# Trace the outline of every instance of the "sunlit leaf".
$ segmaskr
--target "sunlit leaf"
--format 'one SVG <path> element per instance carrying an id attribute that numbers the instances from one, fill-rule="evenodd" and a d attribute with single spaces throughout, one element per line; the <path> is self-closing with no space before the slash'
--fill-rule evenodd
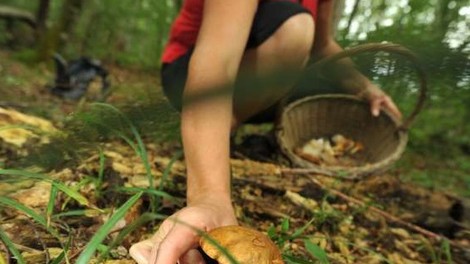
<path id="1" fill-rule="evenodd" d="M 329 261 L 326 253 L 324 250 L 314 243 L 308 240 L 304 240 L 304 244 L 308 252 L 315 258 L 323 264 L 329 264 Z"/>

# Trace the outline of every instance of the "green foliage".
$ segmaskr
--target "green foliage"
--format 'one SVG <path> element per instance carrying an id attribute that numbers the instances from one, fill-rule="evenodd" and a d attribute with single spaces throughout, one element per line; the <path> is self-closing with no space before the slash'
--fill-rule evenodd
<path id="1" fill-rule="evenodd" d="M 0 175 L 9 176 L 7 177 L 15 176 L 17 181 L 19 180 L 30 179 L 49 182 L 56 188 L 61 191 L 68 195 L 68 197 L 76 201 L 80 204 L 86 206 L 90 206 L 89 201 L 82 195 L 75 190 L 60 182 L 51 179 L 45 175 L 37 173 L 27 171 L 23 170 L 12 170 L 0 169 Z"/>
<path id="2" fill-rule="evenodd" d="M 37 61 L 37 52 L 35 49 L 25 48 L 14 53 L 14 58 L 20 61 L 30 65 L 34 65 Z"/>
<path id="3" fill-rule="evenodd" d="M 90 259 L 93 257 L 96 250 L 101 247 L 101 243 L 106 237 L 119 220 L 123 218 L 127 212 L 138 200 L 141 196 L 143 192 L 140 192 L 131 197 L 130 199 L 119 208 L 118 208 L 107 222 L 97 230 L 96 234 L 92 237 L 83 251 L 80 255 L 75 263 L 80 264 L 85 264 L 89 263 Z"/>
<path id="4" fill-rule="evenodd" d="M 135 193 L 142 192 L 156 198 L 163 198 L 168 200 L 176 204 L 182 205 L 181 201 L 178 201 L 177 199 L 166 192 L 154 189 L 155 188 L 148 188 L 128 187 L 121 187 L 117 188 L 117 190 L 122 192 L 129 193 Z"/>
<path id="5" fill-rule="evenodd" d="M 290 230 L 290 224 L 289 219 L 283 219 L 280 225 L 279 229 L 281 230 L 277 231 L 275 226 L 270 227 L 267 232 L 268 236 L 274 241 L 277 246 L 283 249 L 283 257 L 286 262 L 292 264 L 297 264 L 312 263 L 306 259 L 306 256 L 301 257 L 293 255 L 290 251 L 284 249 L 286 242 L 294 241 L 293 240 L 305 238 L 304 232 L 315 223 L 317 217 L 313 217 L 312 219 L 303 226 L 294 230 Z M 321 264 L 329 263 L 327 256 L 325 251 L 307 239 L 304 239 L 304 244 L 308 252 L 314 257 L 319 260 Z"/>
<path id="6" fill-rule="evenodd" d="M 103 151 L 100 147 L 99 152 L 99 168 L 98 175 L 96 183 L 97 195 L 99 198 L 104 178 L 105 162 L 105 156 Z"/>
<path id="7" fill-rule="evenodd" d="M 108 222 L 101 227 L 80 256 L 77 263 L 87 263 L 96 250 L 100 252 L 102 257 L 106 257 L 111 249 L 120 243 L 123 238 L 138 227 L 150 221 L 161 220 L 168 216 L 156 214 L 145 214 L 121 231 L 118 236 L 109 246 L 102 243 L 115 223 L 122 218 L 129 208 L 144 194 L 149 195 L 151 201 L 160 201 L 166 199 L 182 206 L 181 202 L 163 191 L 164 187 L 164 179 L 158 189 L 153 184 L 153 177 L 150 172 L 150 166 L 143 141 L 136 127 L 126 115 L 114 106 L 96 103 L 94 109 L 99 109 L 99 113 L 105 114 L 100 116 L 111 123 L 103 122 L 96 122 L 95 116 L 85 115 L 86 124 L 93 125 L 99 129 L 92 132 L 101 139 L 103 135 L 120 137 L 131 146 L 147 168 L 150 184 L 150 188 L 114 188 L 118 191 L 137 193 L 115 212 Z M 96 215 L 97 209 L 85 197 L 75 190 L 86 184 L 94 183 L 98 191 L 96 195 L 100 199 L 102 185 L 105 178 L 105 155 L 100 149 L 98 174 L 95 179 L 86 176 L 72 188 L 46 175 L 24 170 L 0 169 L 1 181 L 35 180 L 48 182 L 52 185 L 48 204 L 43 215 L 37 213 L 32 209 L 6 197 L 0 197 L 0 204 L 20 211 L 29 216 L 56 237 L 58 237 L 58 233 L 55 229 L 59 220 L 62 226 L 67 224 L 61 219 L 70 216 L 85 216 Z M 62 206 L 63 212 L 54 214 L 55 201 L 59 191 L 66 195 L 66 199 Z M 71 199 L 82 205 L 94 209 L 65 211 L 67 202 Z M 182 153 L 177 153 L 163 173 L 167 177 L 175 161 L 181 157 Z M 69 262 L 67 254 L 63 253 L 52 263 L 58 263 L 64 259 Z M 64 149 L 58 146 L 59 156 L 65 151 L 73 149 L 75 147 Z M 73 142 L 65 139 L 63 134 L 57 136 L 65 142 Z M 67 252 L 69 245 L 62 244 L 63 251 Z M 159 207 L 157 202 L 152 202 L 155 208 Z M 86 130 L 92 127 L 81 127 Z M 9 129 L 13 127 L 5 127 L 1 129 Z M 13 248 L 9 249 L 14 252 Z"/>
<path id="8" fill-rule="evenodd" d="M 322 264 L 329 264 L 328 258 L 326 252 L 316 244 L 308 240 L 304 240 L 304 245 L 308 252 Z"/>
<path id="9" fill-rule="evenodd" d="M 58 51 L 71 58 L 83 54 L 126 65 L 138 65 L 142 67 L 158 68 L 162 50 L 166 42 L 170 24 L 177 13 L 178 5 L 172 0 L 155 1 L 147 0 L 134 1 L 130 0 L 121 1 L 117 4 L 111 0 L 90 0 L 83 2 L 79 12 L 73 20 L 73 24 L 70 29 L 62 33 L 61 37 L 67 44 L 60 46 Z M 57 25 L 65 22 L 60 18 L 63 11 L 63 4 L 67 1 L 59 0 L 52 0 L 48 19 L 49 33 L 57 29 Z M 25 9 L 35 14 L 38 1 L 17 1 L 5 0 L 3 4 Z M 0 34 L 0 41 L 4 38 L 5 34 Z M 0 26 L 3 26 L 2 20 Z"/>
<path id="10" fill-rule="evenodd" d="M 395 3 L 386 5 L 384 10 L 377 12 L 372 11 L 372 16 L 364 16 L 365 10 L 377 10 L 379 2 L 362 1 L 354 21 L 359 22 L 357 31 L 359 34 L 340 26 L 340 36 L 348 36 L 342 40 L 346 46 L 359 42 L 389 41 L 402 44 L 417 53 L 428 74 L 428 81 L 430 90 L 426 108 L 419 116 L 411 131 L 411 146 L 428 148 L 434 146 L 440 148 L 464 142 L 469 143 L 467 135 L 470 128 L 468 122 L 463 121 L 468 117 L 468 93 L 470 71 L 469 48 L 464 36 L 469 36 L 470 32 L 466 30 L 462 31 L 457 25 L 464 24 L 469 15 L 457 15 L 470 1 L 441 1 L 435 1 L 441 4 L 446 2 L 450 4 L 444 10 L 434 3 L 428 2 L 410 1 L 409 5 L 402 5 Z M 373 76 L 378 76 L 380 85 L 388 91 L 392 90 L 392 96 L 404 111 L 406 115 L 414 103 L 413 80 L 408 77 L 409 73 L 402 67 L 397 67 L 395 73 L 391 73 L 391 78 L 385 78 L 372 71 Z M 432 140 L 436 135 L 445 141 L 437 144 Z M 367 19 L 368 23 L 359 23 Z M 381 23 L 388 20 L 388 23 Z"/>
<path id="11" fill-rule="evenodd" d="M 443 262 L 444 258 L 446 263 L 454 263 L 452 260 L 452 254 L 450 244 L 448 240 L 446 239 L 444 239 L 441 243 L 441 254 L 445 256 L 440 258 L 442 258 L 440 262 L 441 263 Z"/>
<path id="12" fill-rule="evenodd" d="M 12 254 L 16 260 L 18 264 L 24 264 L 26 263 L 20 252 L 18 250 L 13 242 L 5 233 L 1 227 L 0 228 L 0 238 L 4 243 L 8 249 Z"/>
<path id="13" fill-rule="evenodd" d="M 109 104 L 100 103 L 96 103 L 91 106 L 94 106 L 107 109 L 117 115 L 119 120 L 120 118 L 124 124 L 128 127 L 134 137 L 135 142 L 125 135 L 122 131 L 116 130 L 112 127 L 108 128 L 115 133 L 129 144 L 133 148 L 136 153 L 141 159 L 145 167 L 150 188 L 154 188 L 153 179 L 153 175 L 151 174 L 151 170 L 150 165 L 148 161 L 148 157 L 145 146 L 139 133 L 133 123 L 118 109 L 116 107 Z M 103 125 L 98 123 L 95 125 Z"/>
<path id="14" fill-rule="evenodd" d="M 420 114 L 410 130 L 409 152 L 397 166 L 403 171 L 403 178 L 410 179 L 431 187 L 462 186 L 470 196 L 470 163 L 468 154 L 463 150 L 470 147 L 470 49 L 469 45 L 468 14 L 459 14 L 461 9 L 470 5 L 469 0 L 458 1 L 436 0 L 432 1 L 359 1 L 358 10 L 352 18 L 351 9 L 344 13 L 339 25 L 337 38 L 344 47 L 366 42 L 388 41 L 402 44 L 417 53 L 427 73 L 430 91 L 425 110 Z M 100 250 L 103 256 L 127 234 L 140 225 L 163 217 L 156 214 L 143 214 L 138 221 L 121 232 L 116 240 L 108 246 L 102 244 L 113 225 L 143 193 L 158 201 L 163 198 L 178 203 L 173 197 L 164 192 L 165 180 L 173 162 L 181 156 L 176 154 L 165 171 L 160 187 L 154 186 L 143 138 L 156 131 L 162 139 L 164 134 L 175 135 L 178 127 L 176 114 L 164 102 L 153 104 L 133 106 L 118 109 L 109 105 L 97 104 L 89 109 L 85 109 L 66 120 L 64 134 L 56 135 L 50 144 L 44 146 L 28 157 L 32 164 L 40 164 L 50 168 L 69 162 L 100 142 L 112 137 L 119 137 L 133 147 L 146 168 L 150 189 L 118 188 L 118 191 L 137 193 L 114 214 L 111 220 L 102 227 L 79 258 L 82 263 L 86 263 L 96 250 Z M 178 1 L 168 0 L 125 0 L 117 2 L 110 0 L 89 0 L 83 2 L 83 6 L 70 30 L 61 36 L 66 43 L 57 50 L 69 59 L 84 55 L 131 67 L 155 69 L 159 68 L 161 53 L 167 40 L 170 25 L 180 6 Z M 378 56 L 361 56 L 355 59 L 360 68 L 391 95 L 406 115 L 414 108 L 417 92 L 417 80 L 408 63 L 402 59 L 380 53 Z M 21 171 L 1 170 L 0 174 L 26 179 L 45 180 L 53 184 L 50 200 L 44 216 L 10 198 L 0 197 L 0 204 L 19 210 L 51 231 L 54 221 L 69 216 L 81 216 L 89 213 L 91 209 L 54 212 L 54 199 L 60 191 L 84 206 L 90 206 L 89 201 L 74 189 L 38 174 Z M 291 232 L 289 221 L 285 220 L 277 227 L 271 227 L 267 234 L 281 247 L 291 240 L 304 239 L 303 232 L 312 225 L 319 226 L 345 217 L 336 212 L 323 207 L 304 227 Z M 37 57 L 35 46 L 15 50 L 14 58 L 32 63 Z M 51 7 L 48 23 L 51 27 L 60 20 L 63 0 L 51 0 Z M 325 252 L 309 240 L 304 240 L 305 247 L 312 256 L 322 263 L 328 263 Z M 10 5 L 35 12 L 38 1 L 22 0 L 3 0 L 2 4 Z M 436 263 L 441 261 L 452 262 L 449 245 L 444 241 L 440 252 L 431 254 Z M 0 86 L 11 87 L 21 87 L 26 80 L 12 75 L 1 79 Z M 96 186 L 100 191 L 104 175 L 105 159 L 101 151 Z M 0 228 L 0 236 L 20 264 L 22 257 Z M 0 45 L 4 48 L 7 41 L 5 22 L 0 20 Z M 285 253 L 287 263 L 312 263 Z M 417 156 L 427 158 L 424 168 L 416 168 Z M 121 87 L 127 90 L 134 87 Z M 348 26 L 348 19 L 353 23 Z"/>
<path id="15" fill-rule="evenodd" d="M 57 197 L 58 193 L 58 189 L 56 185 L 52 185 L 51 188 L 48 205 L 47 204 L 46 213 L 47 227 L 50 227 L 51 223 L 51 218 L 54 212 L 55 201 Z"/>
<path id="16" fill-rule="evenodd" d="M 110 250 L 121 244 L 125 237 L 138 228 L 143 225 L 156 220 L 163 220 L 168 216 L 157 214 L 149 213 L 145 213 L 141 215 L 134 221 L 121 230 L 117 236 L 108 247 L 107 245 L 106 249 L 100 255 L 100 260 L 107 258 L 109 254 Z"/>
<path id="17" fill-rule="evenodd" d="M 178 120 L 174 111 L 167 104 L 153 103 L 128 106 L 120 108 L 107 104 L 94 104 L 81 110 L 67 118 L 62 132 L 52 136 L 50 143 L 41 146 L 31 151 L 30 155 L 14 166 L 19 167 L 26 167 L 32 165 L 39 166 L 46 169 L 58 168 L 67 165 L 71 165 L 71 162 L 79 162 L 83 156 L 87 154 L 90 149 L 96 149 L 97 144 L 106 140 L 118 137 L 131 146 L 144 163 L 149 181 L 153 187 L 153 178 L 151 175 L 147 158 L 147 154 L 142 142 L 141 130 L 146 132 L 145 137 L 159 141 L 171 139 L 178 139 Z"/>
<path id="18" fill-rule="evenodd" d="M 45 218 L 39 214 L 37 213 L 32 209 L 14 200 L 7 197 L 0 196 L 0 204 L 3 206 L 10 207 L 10 208 L 18 210 L 26 215 L 30 217 L 38 223 L 46 227 L 47 226 L 47 222 Z"/>

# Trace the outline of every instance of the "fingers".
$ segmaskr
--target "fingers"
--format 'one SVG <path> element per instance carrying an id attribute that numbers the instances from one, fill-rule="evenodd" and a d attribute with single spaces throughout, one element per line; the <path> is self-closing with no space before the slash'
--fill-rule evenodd
<path id="1" fill-rule="evenodd" d="M 135 244 L 130 248 L 129 252 L 132 258 L 139 264 L 148 264 L 153 263 L 156 261 L 150 262 L 151 259 L 155 259 L 159 245 L 163 240 L 171 229 L 174 223 L 170 221 L 164 221 L 155 234 L 149 239 L 140 242 Z"/>
<path id="2" fill-rule="evenodd" d="M 205 264 L 205 262 L 200 252 L 196 249 L 191 249 L 182 257 L 180 259 L 180 264 Z"/>
<path id="3" fill-rule="evenodd" d="M 382 102 L 383 102 L 383 99 L 381 98 L 377 98 L 371 101 L 371 111 L 372 115 L 376 117 L 379 116 Z"/>
<path id="4" fill-rule="evenodd" d="M 205 262 L 200 254 L 192 250 L 198 248 L 199 236 L 196 230 L 207 231 L 212 228 L 237 221 L 234 216 L 220 215 L 221 208 L 209 203 L 198 206 L 187 207 L 174 214 L 172 217 L 166 219 L 155 234 L 150 240 L 143 241 L 135 245 L 131 249 L 131 256 L 140 264 L 174 264 L 178 262 L 192 264 L 203 264 Z"/>
<path id="5" fill-rule="evenodd" d="M 400 111 L 393 101 L 389 98 L 391 97 L 386 97 L 385 103 L 384 106 L 387 109 L 394 115 L 400 119 L 402 118 L 402 115 Z"/>
<path id="6" fill-rule="evenodd" d="M 149 264 L 174 264 L 190 250 L 196 248 L 198 244 L 198 237 L 196 233 L 188 227 L 181 224 L 175 224 L 173 227 L 161 243 L 160 242 L 159 248 L 152 252 Z M 197 258 L 192 253 L 187 257 L 192 258 Z"/>
<path id="7" fill-rule="evenodd" d="M 393 115 L 400 119 L 401 119 L 402 115 L 398 108 L 389 96 L 382 96 L 374 98 L 371 102 L 371 111 L 372 115 L 376 117 L 379 116 L 380 112 L 381 109 L 385 109 L 387 110 Z"/>

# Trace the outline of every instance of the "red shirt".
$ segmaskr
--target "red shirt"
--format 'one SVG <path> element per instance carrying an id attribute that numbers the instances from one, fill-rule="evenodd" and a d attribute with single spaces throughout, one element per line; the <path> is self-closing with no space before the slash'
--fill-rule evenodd
<path id="1" fill-rule="evenodd" d="M 187 50 L 195 44 L 201 24 L 203 11 L 204 0 L 184 0 L 183 6 L 179 14 L 173 24 L 170 33 L 169 41 L 165 48 L 162 58 L 162 63 L 170 63 L 172 62 L 187 52 Z M 318 0 L 300 0 L 301 4 L 310 11 L 314 18 L 316 17 Z M 297 2 L 295 0 L 290 1 Z"/>

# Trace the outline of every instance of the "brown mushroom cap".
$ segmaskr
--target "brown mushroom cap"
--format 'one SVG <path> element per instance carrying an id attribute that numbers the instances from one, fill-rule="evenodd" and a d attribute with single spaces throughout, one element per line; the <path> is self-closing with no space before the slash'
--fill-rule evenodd
<path id="1" fill-rule="evenodd" d="M 240 264 L 283 264 L 283 262 L 280 251 L 272 241 L 264 234 L 255 230 L 239 226 L 227 226 L 214 229 L 209 232 L 208 235 L 231 254 Z M 204 252 L 210 257 L 216 260 L 221 264 L 229 264 L 231 263 L 223 253 L 212 243 L 208 240 L 202 237 L 200 241 L 200 245 Z"/>

